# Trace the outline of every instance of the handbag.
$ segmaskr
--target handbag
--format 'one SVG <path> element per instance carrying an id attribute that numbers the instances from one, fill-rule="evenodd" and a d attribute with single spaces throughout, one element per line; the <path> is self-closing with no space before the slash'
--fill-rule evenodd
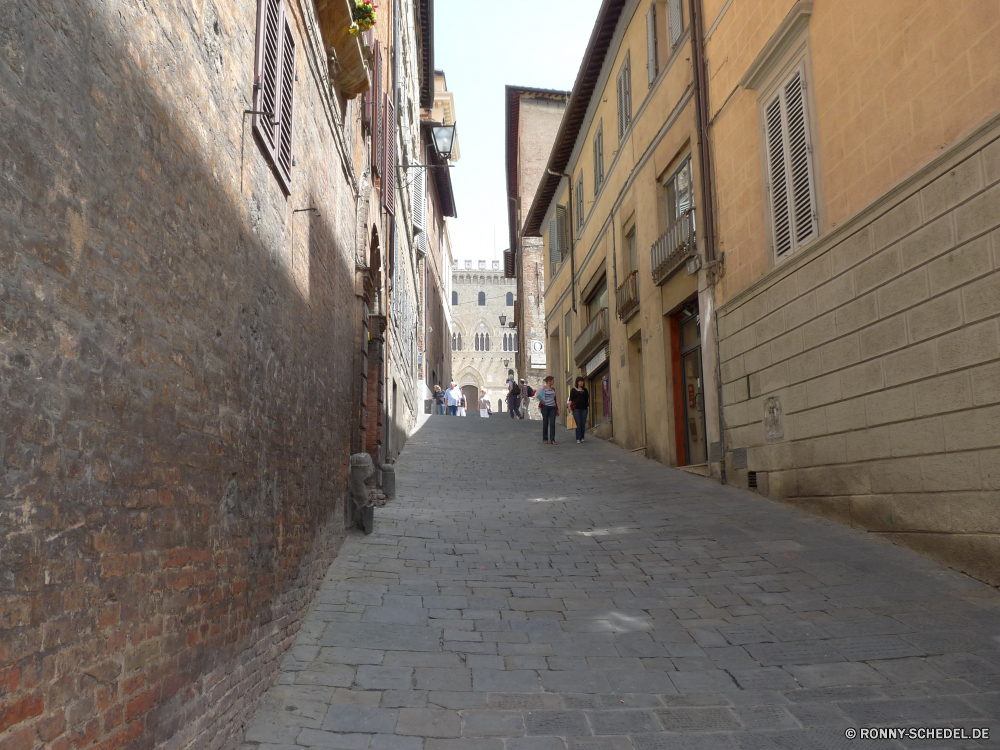
<path id="1" fill-rule="evenodd" d="M 577 425 L 574 417 L 571 412 L 567 416 L 566 428 L 571 430 L 576 429 Z"/>

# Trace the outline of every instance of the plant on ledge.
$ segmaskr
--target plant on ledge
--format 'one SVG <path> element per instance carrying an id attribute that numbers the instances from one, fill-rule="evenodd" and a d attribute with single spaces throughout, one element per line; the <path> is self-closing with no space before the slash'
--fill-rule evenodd
<path id="1" fill-rule="evenodd" d="M 369 30 L 377 22 L 377 7 L 372 0 L 353 0 L 352 16 L 353 22 L 349 28 L 350 34 L 356 36 L 362 32 Z"/>

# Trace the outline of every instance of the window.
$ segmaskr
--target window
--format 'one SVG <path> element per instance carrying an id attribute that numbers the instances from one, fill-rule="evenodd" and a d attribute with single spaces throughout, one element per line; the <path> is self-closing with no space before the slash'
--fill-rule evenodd
<path id="1" fill-rule="evenodd" d="M 258 11 L 253 110 L 262 113 L 253 115 L 253 128 L 286 193 L 291 193 L 292 146 L 295 70 L 295 40 L 288 22 L 282 0 L 259 0 Z"/>
<path id="2" fill-rule="evenodd" d="M 457 307 L 458 303 L 458 296 L 457 291 L 453 291 L 452 294 L 452 305 Z"/>
<path id="3" fill-rule="evenodd" d="M 666 205 L 666 214 L 668 229 L 676 224 L 682 215 L 691 209 L 693 204 L 692 195 L 691 161 L 689 156 L 674 173 L 667 180 L 664 185 Z"/>
<path id="4" fill-rule="evenodd" d="M 459 331 L 458 336 L 458 351 L 462 351 L 463 347 L 462 342 L 462 335 Z"/>
<path id="5" fill-rule="evenodd" d="M 658 46 L 656 22 L 657 18 L 656 13 L 656 2 L 652 2 L 647 13 L 646 20 L 647 44 L 647 57 L 648 83 L 651 87 L 659 72 L 658 63 Z"/>
<path id="6" fill-rule="evenodd" d="M 630 65 L 630 57 L 628 53 L 619 72 L 617 80 L 618 129 L 619 141 L 623 139 L 631 124 L 631 88 Z"/>
<path id="7" fill-rule="evenodd" d="M 453 333 L 452 336 L 452 349 L 453 351 L 457 351 L 457 335 Z"/>
<path id="8" fill-rule="evenodd" d="M 577 178 L 576 188 L 575 205 L 577 214 L 576 225 L 578 231 L 582 230 L 584 222 L 584 176 L 582 170 Z"/>
<path id="9" fill-rule="evenodd" d="M 607 278 L 605 278 L 586 303 L 588 314 L 588 322 L 594 320 L 602 309 L 607 307 L 608 303 Z"/>
<path id="10" fill-rule="evenodd" d="M 480 336 L 482 336 L 478 333 L 474 335 L 474 351 L 481 351 L 481 341 Z"/>
<path id="11" fill-rule="evenodd" d="M 594 159 L 594 186 L 595 200 L 604 180 L 604 165 L 603 142 L 603 122 L 600 122 L 593 141 Z"/>
<path id="12" fill-rule="evenodd" d="M 486 306 L 486 296 L 485 292 L 479 292 L 478 297 L 478 306 Z"/>
<path id="13" fill-rule="evenodd" d="M 683 21 L 682 0 L 668 0 L 668 17 L 671 50 L 677 45 L 683 30 Z"/>
<path id="14" fill-rule="evenodd" d="M 506 352 L 507 350 L 508 352 L 508 339 L 507 334 L 503 334 L 502 339 L 502 351 Z"/>
<path id="15" fill-rule="evenodd" d="M 800 66 L 764 105 L 764 132 L 767 163 L 767 201 L 770 208 L 772 248 L 776 262 L 788 257 L 818 235 L 818 216 L 816 206 L 814 166 L 807 114 L 804 66 Z"/>
<path id="16" fill-rule="evenodd" d="M 512 292 L 508 292 L 506 295 L 506 306 L 511 307 L 514 305 L 514 297 Z"/>
<path id="17" fill-rule="evenodd" d="M 636 231 L 633 227 L 626 236 L 625 241 L 625 257 L 624 259 L 627 263 L 626 273 L 630 273 L 638 270 L 638 261 L 637 248 Z"/>
<path id="18" fill-rule="evenodd" d="M 484 337 L 484 351 L 490 351 L 490 338 L 488 333 L 486 333 Z"/>
<path id="19" fill-rule="evenodd" d="M 567 211 L 565 206 L 557 205 L 556 208 L 555 217 L 549 222 L 549 244 L 550 264 L 555 265 L 561 263 L 568 251 L 567 230 Z"/>

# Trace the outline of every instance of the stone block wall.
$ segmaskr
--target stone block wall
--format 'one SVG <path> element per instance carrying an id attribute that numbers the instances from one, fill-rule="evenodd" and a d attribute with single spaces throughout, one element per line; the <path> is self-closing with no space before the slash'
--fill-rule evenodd
<path id="1" fill-rule="evenodd" d="M 356 198 L 345 176 L 362 164 L 361 148 L 349 133 L 338 139 L 332 117 L 357 122 L 356 103 L 330 102 L 299 3 L 285 1 L 298 44 L 292 195 L 285 196 L 243 116 L 252 94 L 256 4 L 185 0 L 174 3 L 0 0 L 0 102 L 0 390 L 0 747 L 13 749 L 234 747 L 341 541 L 350 439 L 358 313 L 355 292 Z"/>
<path id="2" fill-rule="evenodd" d="M 746 487 L 752 471 L 760 491 L 924 551 L 990 583 L 1000 583 L 1000 123 L 997 117 L 861 213 L 718 309 L 728 472 L 733 482 Z"/>

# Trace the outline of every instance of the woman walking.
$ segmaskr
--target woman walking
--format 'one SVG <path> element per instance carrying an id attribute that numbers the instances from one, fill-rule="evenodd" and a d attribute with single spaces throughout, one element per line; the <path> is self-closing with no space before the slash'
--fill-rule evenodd
<path id="1" fill-rule="evenodd" d="M 435 385 L 433 396 L 437 414 L 442 415 L 446 414 L 446 397 L 444 392 L 439 385 Z"/>
<path id="2" fill-rule="evenodd" d="M 575 382 L 573 387 L 570 392 L 568 405 L 573 415 L 576 425 L 576 440 L 578 444 L 584 442 L 589 405 L 589 392 L 585 385 L 585 379 L 582 377 L 578 377 Z"/>
<path id="3" fill-rule="evenodd" d="M 467 413 L 467 398 L 463 390 L 459 405 L 458 410 L 457 416 L 465 417 Z"/>
<path id="4" fill-rule="evenodd" d="M 548 376 L 544 379 L 543 388 L 538 391 L 539 404 L 542 415 L 543 429 L 543 444 L 556 445 L 555 432 L 558 413 L 558 406 L 556 400 L 556 392 L 554 388 L 554 376 Z"/>

